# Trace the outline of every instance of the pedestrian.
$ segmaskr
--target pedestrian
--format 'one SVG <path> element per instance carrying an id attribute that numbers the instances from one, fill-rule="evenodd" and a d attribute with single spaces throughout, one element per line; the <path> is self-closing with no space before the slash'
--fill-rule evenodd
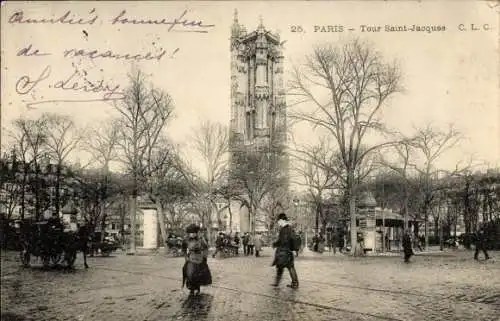
<path id="1" fill-rule="evenodd" d="M 315 234 L 312 239 L 313 249 L 314 252 L 318 252 L 319 235 L 317 234 Z"/>
<path id="2" fill-rule="evenodd" d="M 345 244 L 345 239 L 344 241 L 345 236 L 346 235 L 343 234 L 339 235 L 338 242 L 339 252 L 342 253 L 343 253 L 344 248 Z"/>
<path id="3" fill-rule="evenodd" d="M 233 240 L 234 244 L 234 253 L 237 257 L 238 253 L 240 244 L 240 239 L 239 234 L 240 233 L 236 232 Z"/>
<path id="4" fill-rule="evenodd" d="M 298 252 L 301 253 L 303 253 L 303 250 L 305 246 L 305 240 L 303 231 L 299 231 L 299 236 L 301 240 L 300 248 Z"/>
<path id="5" fill-rule="evenodd" d="M 208 244 L 200 232 L 200 227 L 194 224 L 190 224 L 186 229 L 186 237 L 183 243 L 183 251 L 185 254 L 185 263 L 182 270 L 183 279 L 181 284 L 184 285 L 190 290 L 190 294 L 199 294 L 200 290 L 200 286 L 206 286 L 212 284 L 212 276 L 207 262 L 208 250 Z"/>
<path id="6" fill-rule="evenodd" d="M 258 257 L 260 256 L 260 252 L 262 251 L 262 237 L 260 233 L 257 233 L 255 238 L 254 240 L 255 252 L 255 256 Z"/>
<path id="7" fill-rule="evenodd" d="M 247 253 L 248 251 L 248 255 L 252 255 L 253 257 L 254 251 L 254 239 L 252 235 L 250 234 L 248 234 L 247 249 L 248 247 Z"/>
<path id="8" fill-rule="evenodd" d="M 247 232 L 245 232 L 242 238 L 242 241 L 244 253 L 245 256 L 249 255 L 249 250 L 248 246 L 249 238 L 249 233 Z"/>
<path id="9" fill-rule="evenodd" d="M 224 240 L 225 236 L 224 232 L 220 232 L 217 237 L 215 242 L 216 246 L 216 250 L 214 252 L 212 256 L 214 258 L 216 257 L 217 253 L 222 252 L 223 252 L 224 248 Z"/>
<path id="10" fill-rule="evenodd" d="M 414 253 L 413 252 L 412 246 L 412 242 L 410 234 L 408 231 L 406 231 L 403 237 L 403 242 L 404 262 L 407 263 L 408 263 L 410 258 Z"/>
<path id="11" fill-rule="evenodd" d="M 275 281 L 272 285 L 276 287 L 278 286 L 282 278 L 285 268 L 289 270 L 290 275 L 292 282 L 288 286 L 294 289 L 298 289 L 299 283 L 297 273 L 294 266 L 293 244 L 294 232 L 288 221 L 288 219 L 285 213 L 278 214 L 278 222 L 279 230 L 278 239 L 272 244 L 275 249 L 275 255 L 272 266 L 276 266 L 276 274 Z"/>
<path id="12" fill-rule="evenodd" d="M 334 232 L 333 232 L 330 237 L 330 243 L 329 245 L 330 251 L 333 251 L 333 254 L 336 254 L 336 250 L 338 242 L 338 235 Z"/>
<path id="13" fill-rule="evenodd" d="M 317 249 L 319 253 L 323 253 L 324 252 L 326 240 L 323 234 L 324 233 L 320 233 L 319 235 L 318 242 L 318 249 Z"/>
<path id="14" fill-rule="evenodd" d="M 490 258 L 487 251 L 487 237 L 486 232 L 484 227 L 483 225 L 475 234 L 475 249 L 474 260 L 478 260 L 478 257 L 481 250 L 484 254 L 485 258 L 485 260 L 491 259 Z"/>

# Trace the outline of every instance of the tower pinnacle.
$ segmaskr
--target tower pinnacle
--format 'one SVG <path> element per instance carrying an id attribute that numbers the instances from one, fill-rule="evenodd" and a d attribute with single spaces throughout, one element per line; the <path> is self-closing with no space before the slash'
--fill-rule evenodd
<path id="1" fill-rule="evenodd" d="M 231 29 L 231 33 L 232 37 L 237 38 L 240 36 L 241 30 L 242 29 L 238 21 L 238 10 L 236 9 L 235 8 L 233 22 Z"/>
<path id="2" fill-rule="evenodd" d="M 260 15 L 259 18 L 259 24 L 258 29 L 259 31 L 263 31 L 264 29 L 264 27 L 262 15 Z"/>

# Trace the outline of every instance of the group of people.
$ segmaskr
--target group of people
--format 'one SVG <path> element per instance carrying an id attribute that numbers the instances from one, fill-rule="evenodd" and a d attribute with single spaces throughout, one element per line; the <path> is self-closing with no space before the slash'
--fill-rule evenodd
<path id="1" fill-rule="evenodd" d="M 200 287 L 212 284 L 212 278 L 207 259 L 209 246 L 204 236 L 200 231 L 200 227 L 194 224 L 192 224 L 186 228 L 186 236 L 183 242 L 182 247 L 186 260 L 182 270 L 183 280 L 181 284 L 190 290 L 190 294 L 198 294 L 200 291 Z M 296 234 L 289 222 L 286 214 L 282 213 L 278 217 L 279 232 L 276 241 L 272 244 L 275 249 L 275 254 L 272 266 L 276 266 L 276 274 L 275 279 L 272 285 L 276 287 L 280 284 L 285 269 L 289 270 L 292 282 L 288 286 L 294 289 L 298 289 L 299 283 L 297 274 L 294 264 L 294 252 L 298 251 Z M 258 256 L 261 244 L 260 235 L 253 239 L 247 232 L 243 237 L 243 244 L 246 244 L 245 250 L 245 254 L 250 255 L 255 248 L 255 255 Z M 219 234 L 218 239 L 223 241 L 225 234 Z"/>
<path id="2" fill-rule="evenodd" d="M 245 256 L 252 255 L 259 257 L 262 250 L 262 236 L 260 233 L 256 233 L 254 236 L 247 232 L 240 238 L 239 233 L 235 233 L 234 237 L 231 237 L 231 233 L 227 234 L 223 232 L 219 232 L 215 242 L 216 249 L 212 256 L 215 258 L 218 253 L 226 253 L 228 252 L 234 255 L 239 255 L 240 242 L 243 247 L 243 252 Z"/>
<path id="3" fill-rule="evenodd" d="M 478 230 L 474 235 L 473 239 L 475 246 L 474 260 L 479 260 L 479 254 L 482 252 L 484 255 L 486 261 L 490 259 L 487 249 L 488 245 L 488 236 L 484 226 L 481 226 Z M 413 246 L 411 245 L 416 245 L 411 234 L 410 231 L 405 231 L 402 242 L 404 258 L 404 263 L 409 263 L 410 258 L 414 255 Z M 417 243 L 420 250 L 422 250 L 420 243 Z"/>
<path id="4" fill-rule="evenodd" d="M 187 235 L 183 243 L 183 251 L 186 257 L 186 261 L 182 271 L 183 275 L 183 287 L 185 284 L 192 294 L 196 292 L 200 293 L 200 286 L 210 285 L 212 282 L 212 276 L 207 262 L 208 252 L 208 243 L 204 237 L 200 232 L 200 228 L 195 225 L 190 225 L 186 231 Z M 273 244 L 275 250 L 274 259 L 272 264 L 276 269 L 276 274 L 272 286 L 279 286 L 285 270 L 288 270 L 291 278 L 291 283 L 287 286 L 297 290 L 299 286 L 298 274 L 295 268 L 294 259 L 301 246 L 300 237 L 296 232 L 290 223 L 285 213 L 280 213 L 277 219 L 277 224 L 279 228 L 279 232 L 277 237 Z M 244 246 L 244 253 L 247 255 L 253 255 L 253 248 L 257 257 L 260 249 L 260 235 L 253 239 L 250 234 L 245 233 L 242 242 Z M 476 251 L 473 259 L 478 259 L 479 252 L 483 252 L 487 261 L 490 258 L 486 249 L 487 237 L 484 229 L 480 229 L 475 236 Z M 404 262 L 408 263 L 413 254 L 413 241 L 410 231 L 405 231 L 402 241 L 404 257 Z M 225 234 L 218 234 L 219 243 L 225 239 Z"/>
<path id="5" fill-rule="evenodd" d="M 255 251 L 255 257 L 259 257 L 262 250 L 262 236 L 260 233 L 256 233 L 254 238 L 251 234 L 247 232 L 243 235 L 242 242 L 244 251 L 244 255 L 248 256 L 251 255 L 253 256 Z"/>
<path id="6" fill-rule="evenodd" d="M 219 232 L 219 233 L 215 241 L 216 249 L 212 256 L 215 258 L 218 253 L 222 253 L 234 255 L 239 255 L 240 239 L 238 232 L 232 238 L 231 233 L 227 234 L 223 232 Z"/>

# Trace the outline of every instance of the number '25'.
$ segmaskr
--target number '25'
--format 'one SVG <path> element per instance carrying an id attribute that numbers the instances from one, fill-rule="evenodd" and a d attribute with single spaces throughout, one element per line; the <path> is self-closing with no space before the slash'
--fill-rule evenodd
<path id="1" fill-rule="evenodd" d="M 292 26 L 290 27 L 291 31 L 292 32 L 303 32 L 303 30 L 302 26 Z"/>

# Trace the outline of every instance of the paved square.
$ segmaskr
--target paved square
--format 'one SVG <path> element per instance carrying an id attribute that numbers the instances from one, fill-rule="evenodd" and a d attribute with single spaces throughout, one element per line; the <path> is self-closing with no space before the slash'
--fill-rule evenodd
<path id="1" fill-rule="evenodd" d="M 296 261 L 301 287 L 295 291 L 284 286 L 289 282 L 286 274 L 282 286 L 276 289 L 270 286 L 274 271 L 270 266 L 271 250 L 266 248 L 267 256 L 259 258 L 247 257 L 219 259 L 209 259 L 214 281 L 213 285 L 202 289 L 202 296 L 189 299 L 187 289 L 181 289 L 181 268 L 184 258 L 170 258 L 163 255 L 147 256 L 127 256 L 119 254 L 109 258 L 97 257 L 89 259 L 90 269 L 85 270 L 79 256 L 75 271 L 43 270 L 35 265 L 29 269 L 20 268 L 16 253 L 8 253 L 2 256 L 2 320 L 69 320 L 73 321 L 122 320 L 160 321 L 169 320 L 344 320 L 500 320 L 500 265 L 497 261 L 473 262 L 471 252 L 459 251 L 415 256 L 411 264 L 403 264 L 401 257 L 376 257 L 354 258 L 326 253 L 322 255 L 307 254 Z M 492 253 L 495 259 L 500 253 Z"/>

